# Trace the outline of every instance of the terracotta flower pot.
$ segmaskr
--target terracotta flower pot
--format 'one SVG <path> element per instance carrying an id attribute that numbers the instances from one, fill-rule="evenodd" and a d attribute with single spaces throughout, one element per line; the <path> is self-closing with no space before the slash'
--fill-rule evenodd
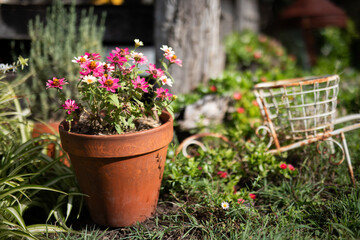
<path id="1" fill-rule="evenodd" d="M 34 125 L 32 132 L 32 138 L 34 138 L 38 137 L 43 134 L 59 135 L 59 131 L 58 130 L 60 122 L 52 122 L 48 123 L 36 122 Z M 56 147 L 54 143 L 49 143 L 46 147 L 46 152 L 49 157 L 54 158 L 55 156 L 55 147 Z M 66 157 L 67 156 L 63 156 L 63 152 L 59 152 L 61 162 L 68 167 L 70 167 L 70 163 Z"/>
<path id="2" fill-rule="evenodd" d="M 87 195 L 86 200 L 90 214 L 94 222 L 101 225 L 112 227 L 129 226 L 133 225 L 137 222 L 141 222 L 152 216 L 156 209 L 166 158 L 168 144 L 172 141 L 173 133 L 173 120 L 168 113 L 163 113 L 160 117 L 163 123 L 161 126 L 152 129 L 139 132 L 120 135 L 111 135 L 107 136 L 78 134 L 65 131 L 62 123 L 59 127 L 60 136 L 63 148 L 68 153 L 73 166 L 82 192 Z"/>

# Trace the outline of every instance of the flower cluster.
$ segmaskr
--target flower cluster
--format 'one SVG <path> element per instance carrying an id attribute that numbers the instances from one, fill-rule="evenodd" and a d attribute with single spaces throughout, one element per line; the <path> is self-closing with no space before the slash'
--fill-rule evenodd
<path id="1" fill-rule="evenodd" d="M 88 53 L 74 58 L 73 62 L 80 65 L 79 78 L 76 84 L 78 91 L 81 96 L 81 103 L 72 99 L 67 99 L 61 91 L 66 84 L 70 83 L 64 78 L 54 77 L 46 82 L 46 88 L 54 88 L 58 90 L 59 96 L 63 104 L 61 105 L 67 114 L 66 120 L 70 122 L 80 118 L 80 114 L 86 113 L 92 128 L 100 128 L 104 131 L 112 133 L 120 133 L 129 131 L 133 131 L 136 127 L 134 122 L 139 119 L 151 116 L 155 119 L 165 108 L 171 113 L 170 103 L 177 97 L 170 93 L 166 87 L 173 85 L 173 79 L 168 71 L 169 66 L 173 64 L 182 66 L 182 61 L 177 58 L 173 49 L 163 44 L 161 48 L 164 52 L 161 62 L 163 69 L 155 67 L 155 64 L 149 63 L 147 57 L 142 53 L 135 50 L 144 44 L 137 39 L 135 39 L 135 47 L 132 51 L 127 48 L 122 49 L 117 47 L 109 53 L 105 62 L 101 61 L 101 56 L 96 53 Z"/>
<path id="2" fill-rule="evenodd" d="M 282 163 L 278 166 L 282 169 L 287 169 L 287 168 L 291 171 L 295 171 L 295 167 L 293 165 L 289 164 Z"/>

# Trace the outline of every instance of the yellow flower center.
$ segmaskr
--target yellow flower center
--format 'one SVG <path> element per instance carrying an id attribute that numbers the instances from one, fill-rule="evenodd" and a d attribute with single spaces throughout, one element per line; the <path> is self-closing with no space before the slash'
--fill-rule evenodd
<path id="1" fill-rule="evenodd" d="M 83 57 L 80 58 L 80 63 L 82 63 L 86 62 L 86 59 Z"/>
<path id="2" fill-rule="evenodd" d="M 89 66 L 90 69 L 95 69 L 96 67 L 96 62 L 94 61 L 92 61 Z"/>
<path id="3" fill-rule="evenodd" d="M 110 87 L 113 86 L 113 80 L 109 79 L 107 79 L 104 83 L 104 84 L 106 87 Z"/>
<path id="4" fill-rule="evenodd" d="M 60 82 L 59 79 L 55 78 L 54 80 L 53 78 L 53 85 L 55 86 L 59 86 Z"/>
<path id="5" fill-rule="evenodd" d="M 178 57 L 174 54 L 172 57 L 173 60 L 176 60 L 177 58 Z"/>

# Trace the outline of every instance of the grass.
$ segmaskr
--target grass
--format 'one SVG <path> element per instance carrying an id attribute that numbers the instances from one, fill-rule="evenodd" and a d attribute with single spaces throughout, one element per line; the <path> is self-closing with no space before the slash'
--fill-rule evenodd
<path id="1" fill-rule="evenodd" d="M 352 187 L 345 162 L 339 166 L 330 165 L 328 161 L 313 151 L 315 146 L 307 146 L 288 155 L 286 159 L 276 158 L 278 162 L 284 161 L 293 163 L 299 173 L 294 176 L 287 177 L 281 174 L 271 175 L 249 181 L 240 181 L 235 188 L 241 193 L 230 198 L 225 189 L 229 183 L 215 175 L 203 175 L 189 174 L 182 177 L 192 184 L 180 184 L 180 180 L 174 184 L 174 180 L 170 177 L 175 167 L 173 162 L 169 159 L 161 193 L 157 213 L 151 218 L 144 222 L 131 227 L 105 229 L 95 224 L 90 232 L 88 225 L 80 226 L 81 235 L 67 234 L 62 233 L 54 238 L 67 239 L 360 239 L 360 191 L 358 187 Z M 359 163 L 359 135 L 357 131 L 347 134 L 349 146 L 355 168 L 355 176 L 359 176 L 360 171 L 356 167 Z M 192 172 L 198 166 L 187 159 L 180 157 L 175 160 L 184 169 L 189 168 L 188 173 Z M 240 205 L 235 199 L 242 194 L 252 192 L 256 194 L 256 200 L 247 199 Z M 194 159 L 201 162 L 205 159 L 213 159 L 211 151 Z M 225 200 L 230 203 L 230 207 L 227 211 L 221 208 L 220 203 Z M 209 164 L 208 168 L 214 167 L 214 173 L 218 166 Z M 217 149 L 217 154 L 221 156 L 221 150 Z M 234 173 L 229 171 L 230 176 Z"/>

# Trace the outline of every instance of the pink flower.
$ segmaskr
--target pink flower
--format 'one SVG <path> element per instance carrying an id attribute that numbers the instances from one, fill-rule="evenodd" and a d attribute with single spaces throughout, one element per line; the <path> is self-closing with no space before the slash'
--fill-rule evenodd
<path id="1" fill-rule="evenodd" d="M 165 58 L 167 59 L 172 63 L 174 63 L 181 67 L 182 67 L 182 60 L 178 59 L 176 55 L 174 54 L 170 55 L 172 54 L 168 55 L 166 55 Z"/>
<path id="2" fill-rule="evenodd" d="M 240 204 L 242 204 L 246 201 L 244 199 L 240 198 L 238 200 L 237 198 L 237 202 Z"/>
<path id="3" fill-rule="evenodd" d="M 91 60 L 100 60 L 101 56 L 99 54 L 95 53 L 90 53 L 86 52 L 85 55 Z"/>
<path id="4" fill-rule="evenodd" d="M 132 84 L 133 82 L 134 88 L 134 89 L 138 88 L 147 93 L 148 92 L 147 88 L 149 87 L 148 83 L 145 80 L 145 78 L 140 78 L 140 76 L 136 76 L 138 77 L 134 80 L 131 80 Z"/>
<path id="5" fill-rule="evenodd" d="M 100 79 L 99 82 L 102 85 L 99 87 L 104 88 L 106 88 L 106 90 L 111 92 L 115 93 L 116 89 L 120 87 L 121 87 L 118 83 L 119 79 L 113 78 L 110 76 L 106 76 L 108 77 L 103 76 L 101 81 Z"/>
<path id="6" fill-rule="evenodd" d="M 262 53 L 259 51 L 255 51 L 253 55 L 254 58 L 256 59 L 260 59 L 262 57 Z"/>
<path id="7" fill-rule="evenodd" d="M 146 70 L 146 72 L 150 74 L 155 78 L 159 78 L 163 76 L 164 75 L 164 71 L 161 69 L 157 69 L 155 65 L 156 64 L 151 64 L 150 62 L 149 66 L 149 70 Z"/>
<path id="8" fill-rule="evenodd" d="M 126 62 L 127 62 L 127 58 L 117 53 L 113 54 L 113 53 L 109 53 L 109 56 L 107 57 L 107 61 L 112 63 L 110 64 L 114 65 L 117 64 L 121 66 Z M 112 51 L 114 52 L 114 50 Z"/>
<path id="9" fill-rule="evenodd" d="M 238 92 L 236 92 L 233 94 L 233 98 L 238 101 L 241 100 L 242 96 L 242 94 Z"/>
<path id="10" fill-rule="evenodd" d="M 257 101 L 255 100 L 253 100 L 252 103 L 252 105 L 258 107 L 259 105 Z"/>
<path id="11" fill-rule="evenodd" d="M 288 163 L 288 167 L 290 171 L 294 171 L 295 169 L 293 165 L 289 164 Z"/>
<path id="12" fill-rule="evenodd" d="M 171 100 L 172 94 L 168 93 L 168 89 L 159 88 L 157 89 L 156 90 L 157 96 L 155 97 L 162 99 L 168 98 L 168 100 Z"/>
<path id="13" fill-rule="evenodd" d="M 218 171 L 217 174 L 220 178 L 226 178 L 228 175 L 228 173 L 223 171 Z"/>
<path id="14" fill-rule="evenodd" d="M 79 108 L 77 104 L 76 105 L 75 100 L 69 99 L 68 98 L 62 106 L 65 110 L 68 110 L 67 113 L 70 114 L 74 111 Z"/>
<path id="15" fill-rule="evenodd" d="M 238 107 L 236 111 L 241 114 L 245 112 L 245 109 L 241 107 L 239 107 L 239 109 Z"/>
<path id="16" fill-rule="evenodd" d="M 121 71 L 122 75 L 127 75 L 131 73 L 133 69 L 134 67 L 135 69 L 135 65 L 133 65 L 129 68 L 122 68 Z"/>
<path id="17" fill-rule="evenodd" d="M 249 197 L 252 198 L 254 201 L 256 199 L 256 195 L 251 193 L 250 192 Z"/>
<path id="18" fill-rule="evenodd" d="M 148 62 L 146 61 L 148 61 L 146 56 L 143 55 L 143 53 L 133 52 L 131 54 L 130 52 L 130 57 L 131 55 L 130 59 L 133 60 L 134 64 L 138 63 L 139 64 L 144 64 Z"/>
<path id="19" fill-rule="evenodd" d="M 46 82 L 47 89 L 50 88 L 57 88 L 62 89 L 63 84 L 64 85 L 69 83 L 65 81 L 64 78 L 59 79 L 55 77 L 54 76 L 52 80 L 48 80 L 47 84 Z"/>
<path id="20" fill-rule="evenodd" d="M 110 73 L 114 71 L 115 71 L 115 67 L 107 63 L 103 62 L 102 65 L 103 68 L 105 73 Z"/>
<path id="21" fill-rule="evenodd" d="M 198 166 L 198 170 L 201 170 L 204 169 L 200 166 Z"/>
<path id="22" fill-rule="evenodd" d="M 126 55 L 130 55 L 130 53 L 128 49 L 129 48 L 121 49 L 117 47 L 116 46 L 115 50 L 112 50 L 112 54 L 113 53 L 121 57 L 125 57 Z"/>
<path id="23" fill-rule="evenodd" d="M 284 163 L 280 164 L 280 166 L 281 169 L 286 169 L 287 167 L 288 166 Z"/>
<path id="24" fill-rule="evenodd" d="M 86 62 L 81 64 L 80 67 L 83 68 L 83 71 L 80 71 L 80 74 L 83 75 L 93 75 L 96 77 L 101 77 L 104 71 L 103 65 L 98 62 L 94 61 L 88 61 Z"/>

